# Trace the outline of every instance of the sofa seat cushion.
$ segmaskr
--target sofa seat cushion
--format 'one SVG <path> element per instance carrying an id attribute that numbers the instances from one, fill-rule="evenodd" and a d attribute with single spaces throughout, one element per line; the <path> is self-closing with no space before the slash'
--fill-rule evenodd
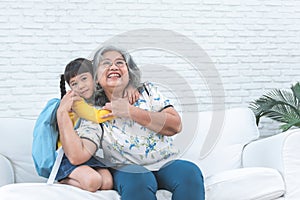
<path id="1" fill-rule="evenodd" d="M 257 167 L 251 168 L 243 168 L 221 172 L 217 174 L 207 178 L 205 181 L 206 193 L 207 200 L 231 200 L 235 199 L 242 200 L 258 200 L 275 199 L 281 197 L 285 192 L 285 187 L 284 182 L 280 173 L 276 169 Z"/>
<path id="2" fill-rule="evenodd" d="M 83 190 L 69 185 L 59 184 L 55 184 L 51 185 L 44 183 L 19 183 L 15 184 L 11 184 L 0 187 L 0 200 L 16 200 L 20 199 L 25 200 L 41 200 L 39 199 L 48 200 L 80 200 L 84 199 L 93 200 L 120 200 L 120 196 L 116 191 L 112 190 L 106 190 L 98 191 L 94 193 Z M 156 195 L 158 200 L 170 200 L 172 195 L 169 191 L 163 190 L 159 190 Z"/>
<path id="3" fill-rule="evenodd" d="M 99 191 L 94 193 L 83 190 L 76 187 L 71 186 L 62 184 L 57 184 L 49 185 L 45 183 L 19 183 L 13 184 L 6 185 L 0 188 L 1 199 L 6 200 L 14 200 L 18 199 L 27 200 L 41 200 L 39 199 L 48 200 L 67 200 L 65 199 L 78 200 L 86 199 L 93 200 L 108 200 L 106 199 L 115 200 L 120 200 L 119 196 L 117 192 L 112 190 L 103 191 Z"/>

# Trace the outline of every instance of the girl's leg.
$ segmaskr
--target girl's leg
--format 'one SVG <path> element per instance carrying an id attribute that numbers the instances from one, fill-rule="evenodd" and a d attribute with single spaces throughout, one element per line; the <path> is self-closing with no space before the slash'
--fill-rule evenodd
<path id="1" fill-rule="evenodd" d="M 75 168 L 67 178 L 60 181 L 60 183 L 72 185 L 79 188 L 92 192 L 96 192 L 97 190 L 101 188 L 102 184 L 102 177 L 97 171 L 90 167 L 86 165 L 82 165 Z"/>
<path id="2" fill-rule="evenodd" d="M 188 200 L 205 200 L 205 193 L 202 173 L 198 167 L 194 163 L 187 161 L 180 160 L 176 160 L 168 163 L 164 166 L 158 171 L 154 172 L 157 180 L 159 189 L 165 189 L 172 192 L 172 200 L 181 200 L 183 199 Z"/>
<path id="3" fill-rule="evenodd" d="M 120 195 L 122 200 L 156 200 L 157 183 L 153 174 L 153 173 L 144 168 L 144 167 L 136 165 L 131 165 L 123 167 L 116 169 L 111 169 L 114 181 L 114 189 L 118 191 Z"/>
<path id="4" fill-rule="evenodd" d="M 100 189 L 103 190 L 109 190 L 113 189 L 113 179 L 111 174 L 109 170 L 104 168 L 100 168 L 96 170 L 101 176 L 102 178 L 102 183 Z"/>

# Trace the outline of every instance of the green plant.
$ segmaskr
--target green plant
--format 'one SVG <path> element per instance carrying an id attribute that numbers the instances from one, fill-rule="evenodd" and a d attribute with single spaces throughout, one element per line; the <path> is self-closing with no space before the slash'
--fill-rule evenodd
<path id="1" fill-rule="evenodd" d="M 289 129 L 294 126 L 296 127 L 300 127 L 300 83 L 298 82 L 291 86 L 291 90 L 275 89 L 265 94 L 258 99 L 250 103 L 250 106 L 249 106 L 256 116 L 256 121 L 258 125 L 260 118 L 264 116 L 279 122 L 283 124 L 279 127 L 283 132 Z"/>

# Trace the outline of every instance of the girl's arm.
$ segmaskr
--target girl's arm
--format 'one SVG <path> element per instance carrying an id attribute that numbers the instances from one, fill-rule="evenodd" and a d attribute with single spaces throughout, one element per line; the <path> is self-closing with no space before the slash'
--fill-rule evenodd
<path id="1" fill-rule="evenodd" d="M 101 123 L 114 118 L 113 116 L 107 117 L 108 118 L 103 118 L 103 116 L 107 116 L 106 115 L 111 112 L 109 110 L 101 109 L 97 109 L 87 103 L 81 98 L 82 99 L 78 101 L 74 101 L 72 108 L 73 111 L 81 118 L 97 123 Z"/>
<path id="2" fill-rule="evenodd" d="M 73 165 L 77 165 L 85 162 L 90 159 L 96 150 L 96 145 L 92 142 L 88 140 L 80 138 L 74 129 L 72 121 L 69 116 L 69 113 L 71 110 L 72 105 L 74 100 L 73 99 L 74 92 L 70 91 L 63 98 L 60 103 L 60 105 L 57 111 L 57 120 L 59 129 L 60 137 L 60 141 L 63 147 L 65 153 L 68 158 Z"/>
<path id="3" fill-rule="evenodd" d="M 97 123 L 101 123 L 114 118 L 113 116 L 105 117 L 108 114 L 112 112 L 109 110 L 101 109 L 97 109 L 94 107 L 85 102 L 84 99 L 79 100 L 81 101 L 75 101 L 73 104 L 72 108 L 75 113 L 81 118 Z M 124 97 L 128 98 L 129 103 L 132 104 L 138 99 L 140 94 L 137 89 L 130 85 L 128 85 L 124 93 Z"/>
<path id="4" fill-rule="evenodd" d="M 139 91 L 130 84 L 125 88 L 125 89 L 123 97 L 127 97 L 130 104 L 132 104 L 139 99 L 139 95 L 140 95 Z"/>

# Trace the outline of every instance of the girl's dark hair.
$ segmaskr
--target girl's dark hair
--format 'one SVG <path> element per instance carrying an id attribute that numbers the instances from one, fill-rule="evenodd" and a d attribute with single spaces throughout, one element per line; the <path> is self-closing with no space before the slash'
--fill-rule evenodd
<path id="1" fill-rule="evenodd" d="M 66 65 L 65 69 L 64 74 L 61 75 L 60 80 L 60 84 L 61 98 L 66 94 L 65 81 L 69 84 L 70 83 L 70 79 L 74 77 L 83 73 L 89 72 L 93 77 L 93 66 L 91 61 L 84 58 L 77 58 Z"/>
<path id="2" fill-rule="evenodd" d="M 61 98 L 61 100 L 66 93 L 65 83 L 64 74 L 61 74 L 60 79 L 60 84 Z"/>
<path id="3" fill-rule="evenodd" d="M 69 84 L 70 79 L 80 74 L 87 72 L 91 73 L 92 77 L 93 75 L 93 66 L 91 61 L 83 58 L 78 58 L 72 61 L 68 64 L 66 66 L 64 73 L 64 77 L 67 83 Z"/>

